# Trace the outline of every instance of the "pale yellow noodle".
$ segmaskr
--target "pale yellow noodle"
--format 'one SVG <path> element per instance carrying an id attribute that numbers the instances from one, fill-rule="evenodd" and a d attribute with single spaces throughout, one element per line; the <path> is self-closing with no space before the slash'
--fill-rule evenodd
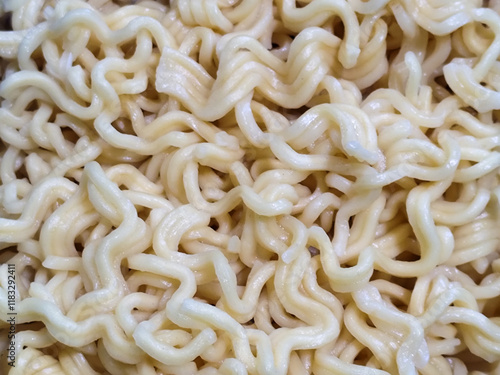
<path id="1" fill-rule="evenodd" d="M 2 0 L 0 10 L 0 374 L 128 374 L 132 375 L 191 374 L 371 374 L 498 374 L 500 366 L 500 2 L 472 0 L 218 0 L 134 1 L 118 0 Z"/>

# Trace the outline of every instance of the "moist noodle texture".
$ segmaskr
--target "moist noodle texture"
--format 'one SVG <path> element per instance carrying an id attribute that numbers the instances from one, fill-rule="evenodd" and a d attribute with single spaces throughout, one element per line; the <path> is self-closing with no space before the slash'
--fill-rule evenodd
<path id="1" fill-rule="evenodd" d="M 91 374 L 240 374 L 368 374 L 500 374 L 500 0 L 186 0 L 156 1 L 2 0 L 0 43 L 0 249 L 0 373 L 14 375 Z M 9 341 L 9 276 L 15 266 L 15 336 Z M 6 360 L 9 345 L 15 345 L 15 362 Z"/>

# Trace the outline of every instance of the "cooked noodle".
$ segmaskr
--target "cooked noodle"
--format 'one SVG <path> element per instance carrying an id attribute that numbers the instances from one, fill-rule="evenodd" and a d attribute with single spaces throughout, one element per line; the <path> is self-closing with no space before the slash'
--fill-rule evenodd
<path id="1" fill-rule="evenodd" d="M 460 0 L 185 0 L 159 1 L 1 0 L 0 159 L 0 325 L 1 373 L 18 374 L 371 374 L 500 374 L 500 1 Z M 8 263 L 16 266 L 15 368 L 8 362 Z"/>

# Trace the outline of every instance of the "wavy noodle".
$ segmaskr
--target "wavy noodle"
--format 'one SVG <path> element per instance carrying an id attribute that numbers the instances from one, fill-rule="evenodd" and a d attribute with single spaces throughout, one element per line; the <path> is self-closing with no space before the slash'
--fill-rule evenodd
<path id="1" fill-rule="evenodd" d="M 215 1 L 5 0 L 0 3 L 0 329 L 0 373 L 19 374 L 388 374 L 495 374 L 500 370 L 500 17 L 500 1 L 438 0 L 225 0 Z M 16 266 L 15 335 L 9 342 L 10 319 L 12 265 Z M 3 354 L 12 348 L 15 361 Z"/>

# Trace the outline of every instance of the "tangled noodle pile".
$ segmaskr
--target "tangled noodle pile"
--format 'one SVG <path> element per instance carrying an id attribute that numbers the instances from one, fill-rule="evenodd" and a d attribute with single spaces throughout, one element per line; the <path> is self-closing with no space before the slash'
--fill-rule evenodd
<path id="1" fill-rule="evenodd" d="M 1 373 L 18 374 L 310 374 L 492 374 L 500 371 L 500 0 L 190 0 L 118 2 L 103 0 L 1 0 L 0 65 L 0 325 Z M 16 265 L 16 336 L 8 342 L 8 264 Z M 9 343 L 15 343 L 15 368 L 5 359 Z"/>

